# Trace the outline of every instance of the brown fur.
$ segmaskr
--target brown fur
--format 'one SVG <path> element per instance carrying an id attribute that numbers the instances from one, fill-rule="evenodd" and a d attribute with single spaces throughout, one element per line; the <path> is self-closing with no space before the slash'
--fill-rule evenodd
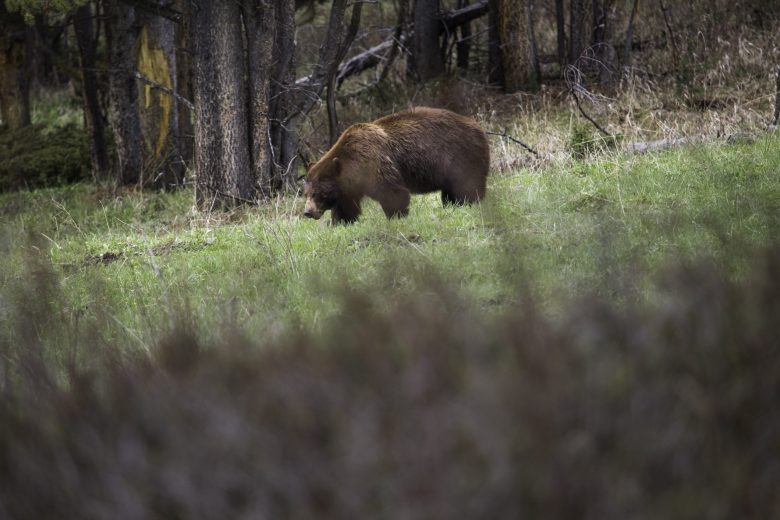
<path id="1" fill-rule="evenodd" d="M 356 124 L 347 129 L 332 148 L 310 168 L 305 184 L 306 206 L 304 214 L 312 218 L 320 218 L 323 212 L 330 208 L 333 222 L 354 222 L 360 215 L 362 197 L 367 196 L 379 202 L 388 218 L 407 216 L 411 194 L 440 191 L 443 203 L 472 203 L 478 201 L 485 195 L 486 183 L 489 167 L 489 145 L 485 133 L 474 120 L 443 109 L 417 108 L 411 111 L 398 113 L 383 117 L 371 123 Z"/>

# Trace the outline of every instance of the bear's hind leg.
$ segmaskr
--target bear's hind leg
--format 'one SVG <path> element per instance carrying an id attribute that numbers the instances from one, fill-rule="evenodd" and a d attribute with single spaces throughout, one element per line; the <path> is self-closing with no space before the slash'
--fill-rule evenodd
<path id="1" fill-rule="evenodd" d="M 388 218 L 399 217 L 404 217 L 408 215 L 411 196 L 409 190 L 404 187 L 387 188 L 381 192 L 381 196 L 378 200 L 383 210 Z"/>
<path id="2" fill-rule="evenodd" d="M 485 180 L 470 183 L 470 185 L 463 186 L 453 189 L 446 188 L 441 190 L 441 198 L 443 205 L 458 205 L 471 204 L 477 202 L 483 198 L 486 190 Z"/>

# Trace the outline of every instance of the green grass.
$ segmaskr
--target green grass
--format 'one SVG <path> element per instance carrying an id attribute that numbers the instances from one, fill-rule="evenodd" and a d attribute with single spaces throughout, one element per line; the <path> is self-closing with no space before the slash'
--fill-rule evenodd
<path id="1" fill-rule="evenodd" d="M 158 328 L 183 313 L 204 333 L 226 323 L 237 323 L 252 334 L 275 335 L 296 327 L 316 330 L 328 318 L 338 317 L 344 287 L 381 293 L 388 303 L 417 292 L 430 277 L 442 277 L 488 313 L 503 309 L 531 293 L 553 313 L 564 302 L 591 292 L 618 302 L 652 299 L 652 279 L 668 264 L 702 257 L 718 263 L 734 277 L 742 277 L 750 247 L 776 241 L 780 208 L 780 140 L 769 136 L 749 145 L 705 145 L 649 155 L 613 155 L 542 170 L 524 170 L 492 175 L 484 204 L 472 207 L 442 207 L 436 195 L 414 197 L 409 218 L 388 221 L 374 202 L 366 201 L 364 214 L 356 225 L 335 227 L 302 218 L 302 199 L 291 197 L 229 215 L 193 213 L 191 192 L 107 194 L 85 185 L 0 195 L 1 251 L 0 281 L 7 298 L 40 263 L 52 262 L 71 313 L 116 323 L 137 344 L 149 349 Z M 0 302 L 0 317 L 9 317 Z"/>

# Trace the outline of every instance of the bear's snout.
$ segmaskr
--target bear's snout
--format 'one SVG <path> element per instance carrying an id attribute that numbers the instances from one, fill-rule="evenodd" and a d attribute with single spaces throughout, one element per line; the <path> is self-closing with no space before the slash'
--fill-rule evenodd
<path id="1" fill-rule="evenodd" d="M 321 216 L 323 212 L 319 211 L 314 202 L 311 198 L 307 198 L 306 203 L 304 210 L 303 215 L 308 218 L 319 219 Z"/>

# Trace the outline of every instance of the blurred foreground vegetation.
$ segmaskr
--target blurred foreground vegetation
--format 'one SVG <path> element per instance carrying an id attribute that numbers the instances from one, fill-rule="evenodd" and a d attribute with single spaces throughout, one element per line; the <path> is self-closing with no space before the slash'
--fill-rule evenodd
<path id="1" fill-rule="evenodd" d="M 294 193 L 261 206 L 224 213 L 194 212 L 192 191 L 156 192 L 81 184 L 0 194 L 0 518 L 234 518 L 369 518 L 776 518 L 778 514 L 780 359 L 775 328 L 780 318 L 780 140 L 772 133 L 732 144 L 700 144 L 648 155 L 627 154 L 590 144 L 583 158 L 518 169 L 503 144 L 494 146 L 500 167 L 492 173 L 484 205 L 442 208 L 437 195 L 414 197 L 409 219 L 388 221 L 372 201 L 357 225 L 336 227 L 300 218 L 302 202 Z"/>

